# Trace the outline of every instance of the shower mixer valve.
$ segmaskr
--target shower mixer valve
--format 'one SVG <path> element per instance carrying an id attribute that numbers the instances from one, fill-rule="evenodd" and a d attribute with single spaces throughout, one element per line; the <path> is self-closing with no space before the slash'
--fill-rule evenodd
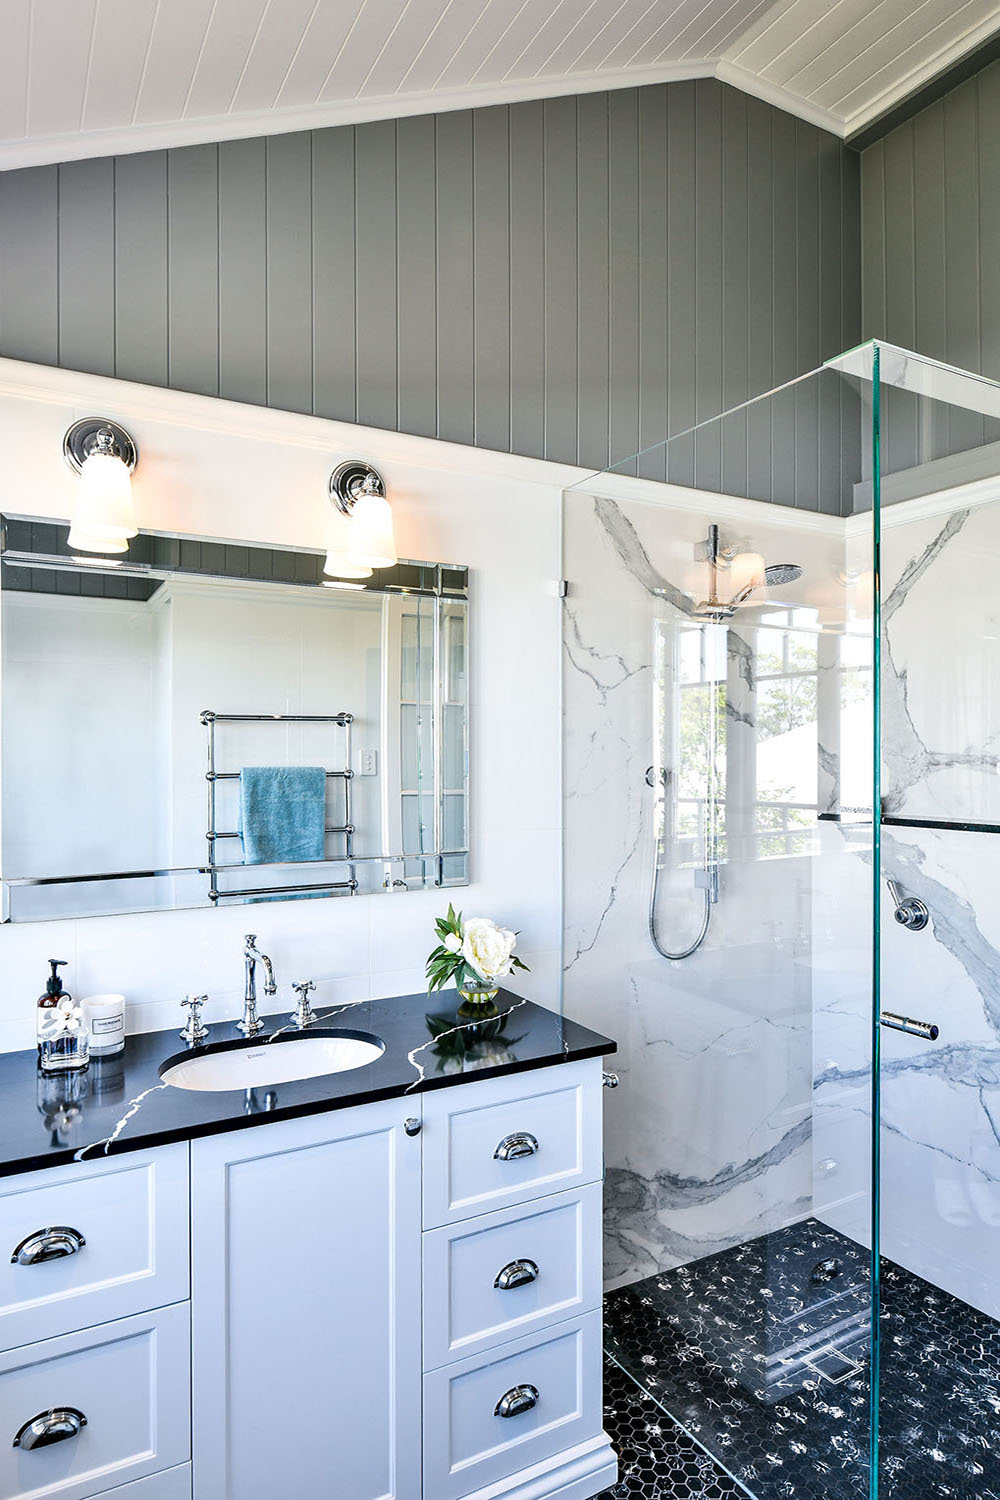
<path id="1" fill-rule="evenodd" d="M 895 904 L 894 919 L 900 925 L 909 931 L 921 931 L 928 925 L 930 918 L 929 911 L 925 903 L 917 897 L 905 897 L 896 881 L 889 879 L 887 883 L 890 894 Z"/>

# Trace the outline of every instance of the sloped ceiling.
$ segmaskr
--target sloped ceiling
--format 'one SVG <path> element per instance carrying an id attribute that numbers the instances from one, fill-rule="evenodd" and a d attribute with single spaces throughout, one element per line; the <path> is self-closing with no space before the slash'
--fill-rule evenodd
<path id="1" fill-rule="evenodd" d="M 3 33 L 0 48 L 0 168 L 517 100 L 714 75 L 844 136 L 863 127 L 1000 30 L 1000 4 L 992 0 L 640 0 L 2 0 Z"/>

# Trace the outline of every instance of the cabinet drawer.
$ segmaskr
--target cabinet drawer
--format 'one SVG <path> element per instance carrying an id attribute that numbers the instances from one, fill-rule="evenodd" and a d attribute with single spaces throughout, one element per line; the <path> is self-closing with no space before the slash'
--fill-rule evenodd
<path id="1" fill-rule="evenodd" d="M 424 1494 L 438 1500 L 454 1500 L 515 1475 L 520 1471 L 602 1434 L 601 1317 L 595 1312 L 507 1347 L 502 1358 L 485 1361 L 481 1356 L 428 1373 L 424 1378 Z M 499 1415 L 505 1402 L 512 1415 Z"/>
<path id="2" fill-rule="evenodd" d="M 433 1311 L 424 1326 L 424 1363 L 429 1370 L 452 1360 L 485 1351 L 498 1343 L 525 1336 L 559 1320 L 572 1318 L 601 1306 L 601 1185 L 592 1184 L 579 1190 L 424 1233 L 424 1304 Z"/>
<path id="3" fill-rule="evenodd" d="M 192 1477 L 190 1464 L 185 1464 L 118 1487 L 107 1493 L 107 1500 L 191 1500 Z"/>
<path id="4" fill-rule="evenodd" d="M 179 1144 L 150 1151 L 69 1165 L 0 1181 L 0 1351 L 185 1299 L 188 1294 L 188 1150 Z"/>
<path id="5" fill-rule="evenodd" d="M 189 1306 L 182 1304 L 0 1355 L 0 1500 L 30 1495 L 52 1500 L 81 1500 L 189 1460 Z M 31 1448 L 13 1443 L 26 1424 L 54 1408 L 77 1413 L 72 1425 L 85 1418 L 75 1435 Z"/>
<path id="6" fill-rule="evenodd" d="M 599 1180 L 602 1174 L 602 1099 L 600 1059 L 546 1069 L 530 1075 L 517 1075 L 426 1094 L 423 1099 L 424 1226 L 435 1227 Z"/>

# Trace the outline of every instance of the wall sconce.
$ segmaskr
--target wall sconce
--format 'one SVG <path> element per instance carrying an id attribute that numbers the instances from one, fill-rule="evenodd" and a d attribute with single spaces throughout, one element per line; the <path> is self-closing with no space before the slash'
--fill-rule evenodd
<path id="1" fill-rule="evenodd" d="M 132 500 L 130 475 L 137 462 L 137 448 L 130 434 L 118 424 L 108 419 L 87 418 L 74 423 L 64 435 L 63 452 L 68 464 L 81 478 L 68 539 L 69 545 L 73 550 L 100 553 L 120 553 L 128 550 L 129 539 L 138 534 Z"/>
<path id="2" fill-rule="evenodd" d="M 391 508 L 386 497 L 384 481 L 378 471 L 364 461 L 352 460 L 341 464 L 330 476 L 328 492 L 331 503 L 349 522 L 348 527 L 338 527 L 339 536 L 331 542 L 324 565 L 324 573 L 332 577 L 359 579 L 370 577 L 374 569 L 396 566 L 397 558 Z"/>

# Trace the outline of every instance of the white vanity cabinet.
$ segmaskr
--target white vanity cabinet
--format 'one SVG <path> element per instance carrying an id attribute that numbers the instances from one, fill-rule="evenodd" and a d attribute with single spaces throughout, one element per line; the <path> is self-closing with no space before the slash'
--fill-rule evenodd
<path id="1" fill-rule="evenodd" d="M 541 1500 L 590 1500 L 616 1481 L 616 1463 L 601 1422 L 601 1063 L 596 1057 L 280 1121 L 263 1121 L 196 1140 L 0 1179 L 0 1399 L 0 1500 Z"/>
<path id="2" fill-rule="evenodd" d="M 0 1179 L 0 1500 L 26 1496 L 47 1500 L 85 1500 L 108 1494 L 119 1500 L 190 1500 L 188 1147 L 178 1144 Z"/>
<path id="3" fill-rule="evenodd" d="M 588 1500 L 616 1482 L 618 1466 L 603 1428 L 601 1277 L 602 1074 L 599 1058 L 428 1093 L 423 1099 L 423 1219 L 424 1305 L 423 1452 L 424 1500 Z"/>
<path id="4" fill-rule="evenodd" d="M 193 1413 L 195 1500 L 420 1500 L 420 1136 L 407 1134 L 406 1119 L 420 1119 L 420 1098 L 403 1098 L 215 1136 L 192 1143 Z"/>

